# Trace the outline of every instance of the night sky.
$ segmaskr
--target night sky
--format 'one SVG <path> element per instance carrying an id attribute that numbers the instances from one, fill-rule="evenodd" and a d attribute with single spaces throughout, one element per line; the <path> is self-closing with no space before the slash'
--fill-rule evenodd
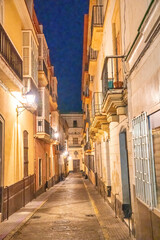
<path id="1" fill-rule="evenodd" d="M 55 68 L 55 74 L 58 80 L 58 103 L 60 112 L 81 112 L 81 82 L 82 60 L 83 33 L 83 20 L 84 14 L 88 12 L 89 0 L 46 0 L 48 1 L 40 0 L 34 0 L 35 9 L 38 17 L 39 23 L 43 24 L 43 28 L 44 32 L 50 51 L 50 56 L 52 64 Z"/>

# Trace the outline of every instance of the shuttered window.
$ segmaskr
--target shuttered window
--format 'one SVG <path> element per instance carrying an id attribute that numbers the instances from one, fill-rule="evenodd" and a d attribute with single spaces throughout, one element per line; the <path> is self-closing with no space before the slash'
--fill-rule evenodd
<path id="1" fill-rule="evenodd" d="M 153 206 L 152 183 L 151 179 L 152 171 L 151 162 L 152 164 L 151 155 L 149 149 L 150 149 L 149 134 L 148 121 L 146 113 L 144 113 L 139 116 L 133 119 L 132 124 L 133 130 L 132 128 L 133 138 L 133 146 L 134 154 L 135 172 L 136 192 L 136 196 L 146 203 L 148 205 L 152 207 Z"/>

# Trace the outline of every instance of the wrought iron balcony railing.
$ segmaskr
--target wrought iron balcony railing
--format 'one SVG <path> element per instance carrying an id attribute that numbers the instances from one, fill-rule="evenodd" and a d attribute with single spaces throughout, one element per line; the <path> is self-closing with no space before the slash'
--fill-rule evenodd
<path id="1" fill-rule="evenodd" d="M 10 40 L 1 24 L 0 25 L 0 53 L 9 65 L 19 78 L 22 82 L 23 77 L 22 72 L 22 61 L 18 53 Z"/>
<path id="2" fill-rule="evenodd" d="M 98 51 L 93 50 L 90 46 L 89 53 L 89 60 L 94 61 L 92 60 L 96 60 L 98 55 Z"/>
<path id="3" fill-rule="evenodd" d="M 37 133 L 45 133 L 49 135 L 50 135 L 50 126 L 49 122 L 44 119 L 37 119 Z"/>
<path id="4" fill-rule="evenodd" d="M 49 132 L 51 139 L 56 140 L 57 140 L 55 133 L 56 135 L 56 133 L 54 129 L 50 126 L 49 127 Z"/>
<path id="5" fill-rule="evenodd" d="M 102 27 L 103 25 L 104 18 L 103 15 L 103 5 L 94 5 L 92 11 L 92 16 L 91 31 L 91 37 L 93 34 L 93 28 L 96 27 Z"/>
<path id="6" fill-rule="evenodd" d="M 101 115 L 102 113 L 102 108 L 103 96 L 102 92 L 96 92 L 93 94 L 92 103 L 92 118 L 93 118 L 97 115 Z"/>
<path id="7" fill-rule="evenodd" d="M 105 58 L 105 60 L 102 73 L 102 88 L 103 96 L 105 96 L 109 89 L 119 89 L 123 88 L 123 79 L 122 81 L 123 76 L 122 69 L 123 63 L 122 63 L 124 56 L 109 56 Z"/>

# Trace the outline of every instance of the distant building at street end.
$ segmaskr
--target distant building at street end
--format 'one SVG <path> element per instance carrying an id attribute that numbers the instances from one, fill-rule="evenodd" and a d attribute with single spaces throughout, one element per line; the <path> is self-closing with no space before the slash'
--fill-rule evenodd
<path id="1" fill-rule="evenodd" d="M 81 144 L 82 140 L 83 124 L 83 115 L 79 113 L 70 113 L 66 114 L 61 114 L 61 117 L 66 120 L 66 121 L 68 125 L 68 171 L 71 172 L 76 172 L 83 171 L 83 157 Z"/>

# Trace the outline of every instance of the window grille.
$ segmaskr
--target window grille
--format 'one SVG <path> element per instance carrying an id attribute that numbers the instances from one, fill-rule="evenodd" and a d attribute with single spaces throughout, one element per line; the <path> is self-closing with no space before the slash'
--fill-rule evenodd
<path id="1" fill-rule="evenodd" d="M 153 204 L 152 193 L 151 168 L 150 166 L 151 162 L 151 156 L 149 150 L 149 134 L 148 121 L 146 113 L 142 113 L 141 115 L 137 117 L 132 120 L 133 140 L 134 158 L 135 168 L 135 172 L 136 192 L 136 196 L 146 203 L 148 205 L 149 205 L 151 208 Z"/>

